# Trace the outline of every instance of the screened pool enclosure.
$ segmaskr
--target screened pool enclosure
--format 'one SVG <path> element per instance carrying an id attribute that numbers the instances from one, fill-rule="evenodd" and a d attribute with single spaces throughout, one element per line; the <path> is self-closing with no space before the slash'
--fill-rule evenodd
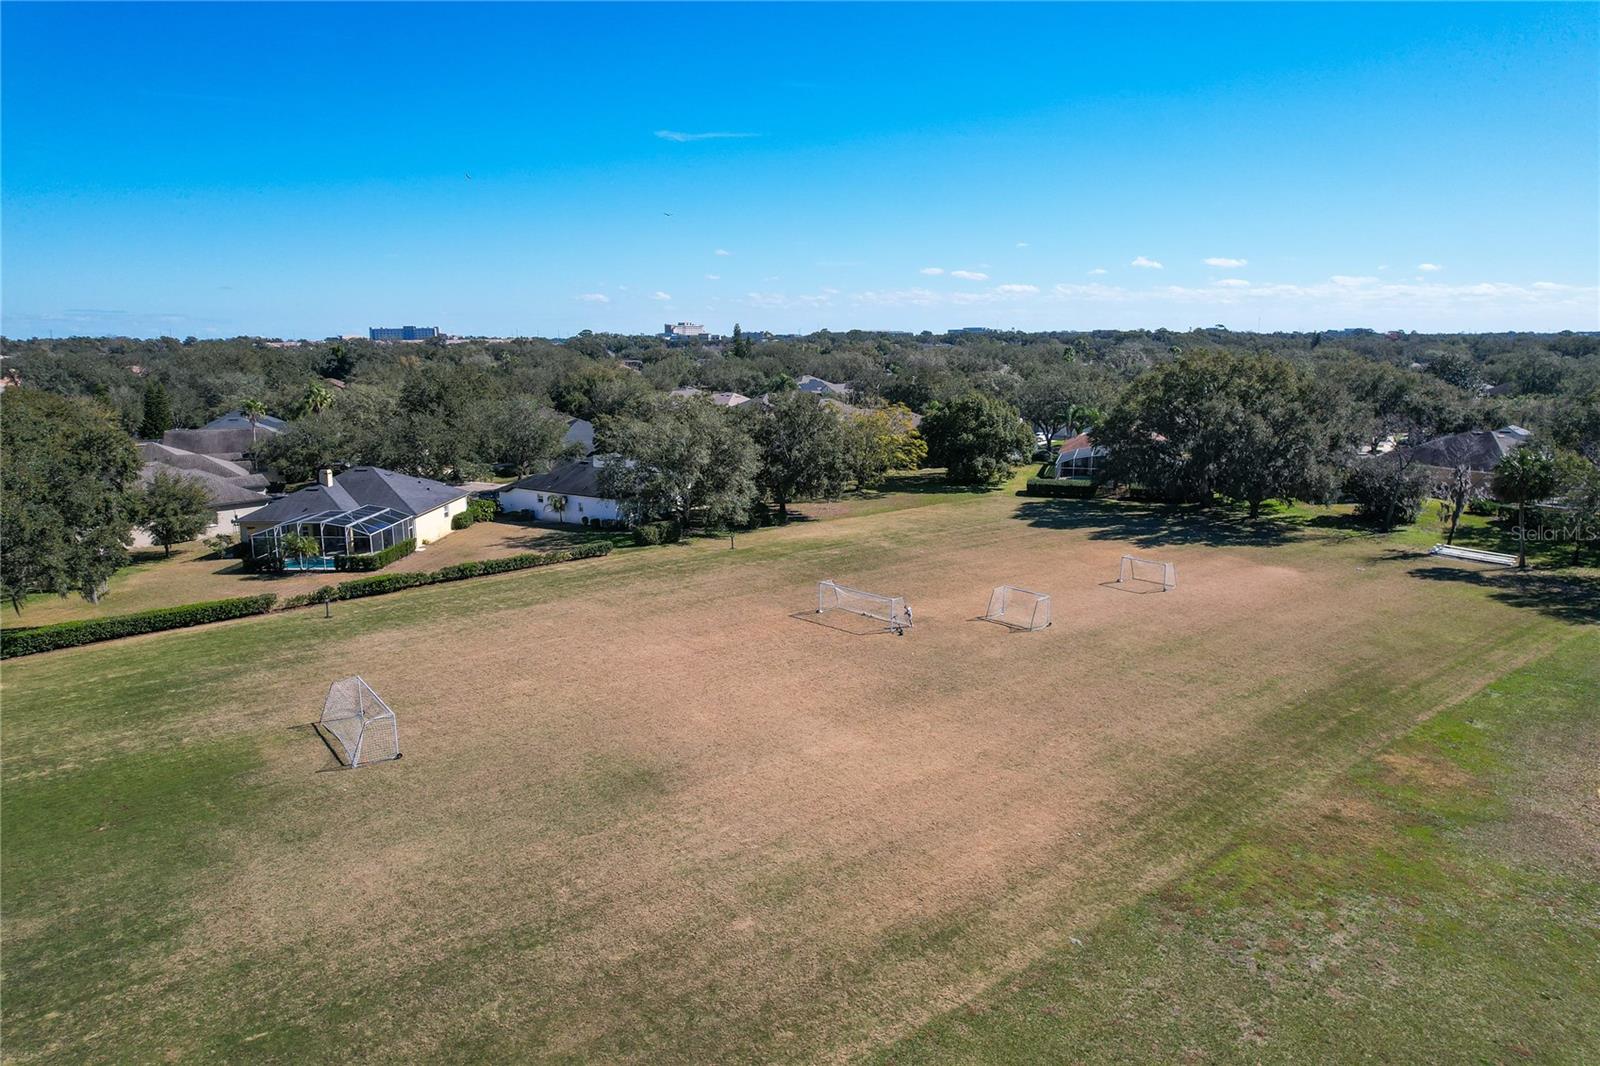
<path id="1" fill-rule="evenodd" d="M 379 506 L 366 506 L 354 510 L 318 512 L 287 521 L 252 534 L 249 539 L 251 557 L 258 561 L 277 560 L 288 570 L 333 570 L 338 557 L 374 553 L 415 537 L 414 517 L 400 511 Z M 308 537 L 317 543 L 320 554 L 297 557 L 284 551 L 284 540 L 292 534 Z"/>

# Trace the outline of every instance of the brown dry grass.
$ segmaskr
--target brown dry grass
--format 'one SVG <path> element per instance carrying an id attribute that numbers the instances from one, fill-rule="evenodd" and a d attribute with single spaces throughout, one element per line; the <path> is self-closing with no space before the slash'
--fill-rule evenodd
<path id="1" fill-rule="evenodd" d="M 331 1027 L 339 1044 L 408 1059 L 563 1056 L 643 1061 L 846 1057 L 966 999 L 1115 905 L 1170 876 L 1287 791 L 1312 788 L 1414 721 L 1529 656 L 1555 624 L 1458 588 L 1415 580 L 1376 545 L 1299 543 L 1275 548 L 1167 547 L 1182 582 L 1177 592 L 1139 596 L 1109 588 L 1124 542 L 1015 521 L 1015 500 L 999 496 L 763 532 L 732 552 L 712 541 L 615 558 L 557 587 L 523 574 L 475 584 L 485 601 L 464 615 L 442 589 L 423 592 L 441 613 L 397 628 L 333 627 L 318 660 L 265 657 L 227 685 L 221 729 L 256 738 L 265 806 L 222 832 L 226 861 L 207 868 L 183 942 L 155 961 L 132 1011 L 197 1012 L 223 982 L 239 1034 L 289 1024 Z M 405 759 L 363 771 L 324 773 L 327 753 L 303 731 L 331 678 L 360 672 L 401 714 Z M 905 639 L 813 623 L 813 581 L 825 577 L 910 598 L 918 623 Z M 1052 593 L 1055 627 L 1024 635 L 978 621 L 990 587 L 1003 582 Z M 206 1027 L 189 1022 L 170 1034 L 180 1054 L 200 1047 Z M 341 987 L 363 1007 L 343 1012 L 327 996 Z M 1442 600 L 1462 610 L 1451 627 L 1438 624 Z"/>

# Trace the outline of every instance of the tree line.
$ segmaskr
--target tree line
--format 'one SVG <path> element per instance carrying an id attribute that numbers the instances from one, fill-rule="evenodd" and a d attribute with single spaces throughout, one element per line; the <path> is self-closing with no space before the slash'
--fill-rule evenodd
<path id="1" fill-rule="evenodd" d="M 288 432 L 264 435 L 254 458 L 289 483 L 310 480 L 320 466 L 359 462 L 447 480 L 535 473 L 562 457 L 568 418 L 595 422 L 603 486 L 636 522 L 669 514 L 690 525 L 739 526 L 770 507 L 776 521 L 787 521 L 791 504 L 880 485 L 889 471 L 934 464 L 959 484 L 995 483 L 1035 452 L 1034 434 L 1055 440 L 1087 428 L 1110 450 L 1109 477 L 1176 501 L 1240 500 L 1256 515 L 1269 499 L 1352 500 L 1381 526 L 1408 521 L 1429 493 L 1466 506 L 1465 495 L 1397 461 L 1353 462 L 1359 451 L 1396 438 L 1412 440 L 1520 420 L 1536 433 L 1528 458 L 1540 474 L 1502 483 L 1506 499 L 1526 503 L 1559 491 L 1581 522 L 1600 458 L 1600 344 L 1591 336 L 1246 335 L 1221 332 L 1110 331 L 1080 334 L 905 335 L 854 333 L 717 345 L 672 345 L 655 338 L 584 335 L 561 342 L 525 340 L 389 345 L 347 341 L 280 347 L 264 341 L 90 340 L 4 342 L 3 454 L 0 458 L 4 592 L 18 606 L 31 591 L 97 595 L 126 556 L 130 527 L 143 524 L 169 545 L 194 535 L 200 509 L 188 482 L 158 478 L 141 490 L 131 434 L 154 437 L 169 424 L 197 424 L 227 408 L 291 416 Z M 759 396 L 761 401 L 732 408 L 668 397 L 667 388 L 689 383 Z M 850 385 L 851 405 L 828 404 L 794 386 L 807 373 Z"/>

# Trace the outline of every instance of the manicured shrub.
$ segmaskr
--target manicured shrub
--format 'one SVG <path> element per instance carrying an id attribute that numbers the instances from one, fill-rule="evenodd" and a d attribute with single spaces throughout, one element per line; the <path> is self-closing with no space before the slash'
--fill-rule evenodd
<path id="1" fill-rule="evenodd" d="M 1074 484 L 1062 479 L 1032 477 L 1027 480 L 1024 494 L 1029 496 L 1067 498 L 1088 498 L 1094 495 L 1095 489 L 1094 485 Z"/>
<path id="2" fill-rule="evenodd" d="M 641 524 L 635 527 L 632 532 L 634 542 L 639 545 L 656 545 L 677 542 L 681 537 L 681 528 L 677 522 L 668 520 Z"/>
<path id="3" fill-rule="evenodd" d="M 492 499 L 482 498 L 475 498 L 468 501 L 466 514 L 471 515 L 473 521 L 490 521 L 494 519 L 498 511 L 498 502 Z"/>
<path id="4" fill-rule="evenodd" d="M 363 555 L 336 556 L 336 566 L 341 570 L 356 572 L 366 572 L 379 570 L 412 553 L 416 546 L 414 539 L 408 539 L 376 552 Z"/>
<path id="5" fill-rule="evenodd" d="M 494 559 L 458 563 L 434 571 L 387 574 L 345 581 L 331 587 L 331 599 L 344 600 L 385 594 L 416 587 L 538 567 L 609 554 L 613 546 L 608 542 L 598 542 L 573 548 L 546 552 L 532 552 Z M 322 602 L 323 592 L 319 591 L 291 598 L 284 603 L 285 608 L 302 606 Z"/>
<path id="6" fill-rule="evenodd" d="M 475 516 L 470 509 L 452 517 L 451 522 L 451 528 L 454 530 L 460 530 L 468 528 L 475 523 Z"/>
<path id="7" fill-rule="evenodd" d="M 101 619 L 66 622 L 22 629 L 10 629 L 0 632 L 0 658 L 10 658 L 148 633 L 187 627 L 264 613 L 272 609 L 278 598 L 273 593 L 164 608 Z"/>

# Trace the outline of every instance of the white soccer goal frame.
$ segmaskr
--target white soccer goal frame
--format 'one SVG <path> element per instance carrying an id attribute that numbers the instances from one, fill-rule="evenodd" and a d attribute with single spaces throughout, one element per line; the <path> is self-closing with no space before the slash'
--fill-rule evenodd
<path id="1" fill-rule="evenodd" d="M 873 593 L 847 586 L 832 580 L 824 580 L 817 583 L 817 613 L 821 614 L 833 609 L 884 622 L 887 629 L 901 635 L 912 625 L 910 611 L 903 597 Z"/>
<path id="2" fill-rule="evenodd" d="M 1170 591 L 1176 588 L 1177 581 L 1175 564 L 1136 556 L 1129 554 L 1121 555 L 1117 585 L 1130 585 L 1136 582 L 1161 585 L 1161 591 Z M 1150 568 L 1155 568 L 1158 576 L 1139 576 L 1142 567 L 1148 575 Z"/>
<path id="3" fill-rule="evenodd" d="M 1002 585 L 992 589 L 983 619 L 1019 631 L 1037 631 L 1047 628 L 1052 624 L 1051 613 L 1051 600 L 1049 595 L 1010 585 Z"/>
<path id="4" fill-rule="evenodd" d="M 318 724 L 330 736 L 337 740 L 344 753 L 344 764 L 350 768 L 401 758 L 397 720 L 393 711 L 358 674 L 333 682 L 330 686 Z"/>

